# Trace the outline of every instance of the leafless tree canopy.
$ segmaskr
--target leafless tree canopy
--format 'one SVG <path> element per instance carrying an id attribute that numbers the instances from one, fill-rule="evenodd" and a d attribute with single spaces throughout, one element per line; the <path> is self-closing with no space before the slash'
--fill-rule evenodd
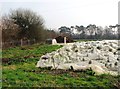
<path id="1" fill-rule="evenodd" d="M 41 16 L 39 15 L 38 15 L 32 11 L 30 10 L 18 9 L 16 10 L 12 10 L 9 16 L 11 16 L 9 17 L 13 20 L 14 24 L 17 24 L 20 28 L 21 30 L 19 34 L 20 39 L 22 37 L 29 39 L 33 39 L 34 38 L 38 40 L 40 40 L 41 37 L 40 36 L 43 29 L 44 31 L 44 22 Z"/>
<path id="2" fill-rule="evenodd" d="M 11 19 L 7 16 L 3 16 L 1 20 L 2 36 L 2 41 L 4 42 L 5 41 L 9 41 L 16 40 L 17 39 L 17 35 L 20 30 L 18 25 L 13 23 L 12 19 Z"/>
<path id="3" fill-rule="evenodd" d="M 16 40 L 25 39 L 35 39 L 39 41 L 41 41 L 45 38 L 42 37 L 44 37 L 43 35 L 45 34 L 43 34 L 45 30 L 44 23 L 44 21 L 42 17 L 36 13 L 30 10 L 26 9 L 18 9 L 14 10 L 11 10 L 9 14 L 7 15 L 2 16 L 1 22 L 2 24 L 1 23 L 2 31 L 2 38 L 3 42 L 8 41 Z"/>

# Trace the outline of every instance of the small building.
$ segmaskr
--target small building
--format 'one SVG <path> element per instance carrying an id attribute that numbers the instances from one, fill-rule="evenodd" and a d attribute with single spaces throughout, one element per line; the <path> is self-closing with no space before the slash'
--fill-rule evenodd
<path id="1" fill-rule="evenodd" d="M 59 36 L 53 39 L 49 38 L 51 39 L 46 39 L 46 43 L 48 44 L 52 44 L 63 43 L 68 43 L 73 42 L 72 38 L 64 36 Z"/>
<path id="2" fill-rule="evenodd" d="M 55 38 L 58 44 L 59 43 L 64 43 L 65 42 L 64 39 L 65 36 L 59 36 Z M 68 37 L 66 37 L 66 42 L 68 43 L 73 42 L 72 38 Z"/>
<path id="3" fill-rule="evenodd" d="M 64 37 L 63 36 L 59 36 L 55 38 L 58 44 L 59 43 L 64 43 Z"/>

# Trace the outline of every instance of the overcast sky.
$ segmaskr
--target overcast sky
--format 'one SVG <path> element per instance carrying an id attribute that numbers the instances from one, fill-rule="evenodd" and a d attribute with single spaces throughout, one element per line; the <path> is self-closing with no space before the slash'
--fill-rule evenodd
<path id="1" fill-rule="evenodd" d="M 46 27 L 48 28 L 55 29 L 59 28 L 61 26 L 69 26 L 67 27 L 78 25 L 78 26 L 82 25 L 86 26 L 90 24 L 95 24 L 98 26 L 103 26 L 103 27 L 107 25 L 107 26 L 112 25 L 116 25 L 118 22 L 118 1 L 120 0 L 0 0 L 0 6 L 2 14 L 7 13 L 9 13 L 10 9 L 25 8 L 30 9 L 39 14 L 44 18 Z"/>

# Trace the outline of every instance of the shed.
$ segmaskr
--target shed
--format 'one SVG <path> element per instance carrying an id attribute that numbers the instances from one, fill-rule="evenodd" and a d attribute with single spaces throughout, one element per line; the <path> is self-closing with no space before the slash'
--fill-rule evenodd
<path id="1" fill-rule="evenodd" d="M 58 44 L 59 43 L 64 43 L 64 37 L 66 36 L 59 36 L 55 38 Z M 68 37 L 66 37 L 66 41 L 67 43 L 72 42 L 73 42 L 72 38 Z"/>

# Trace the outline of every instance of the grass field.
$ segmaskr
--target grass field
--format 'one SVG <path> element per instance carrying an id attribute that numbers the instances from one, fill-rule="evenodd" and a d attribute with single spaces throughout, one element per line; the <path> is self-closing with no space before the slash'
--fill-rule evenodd
<path id="1" fill-rule="evenodd" d="M 46 53 L 54 51 L 62 47 L 63 46 L 53 45 L 31 45 L 33 46 L 28 46 L 11 48 L 3 50 L 2 55 L 2 70 L 3 68 L 2 75 L 2 79 L 3 77 L 2 83 L 2 87 L 10 87 L 14 88 L 23 87 L 50 87 L 67 87 L 67 89 L 74 87 L 79 87 L 77 88 L 81 87 L 86 89 L 85 87 L 92 87 L 92 89 L 101 89 L 103 88 L 108 89 L 112 88 L 113 89 L 116 87 L 118 87 L 118 80 L 119 76 L 114 76 L 108 75 L 102 74 L 104 75 L 94 75 L 92 70 L 88 70 L 84 72 L 78 72 L 59 70 L 52 70 L 44 68 L 37 68 L 35 67 L 38 60 L 39 60 L 40 56 Z M 74 89 L 76 88 L 72 88 Z M 91 88 L 87 88 L 89 89 Z"/>

